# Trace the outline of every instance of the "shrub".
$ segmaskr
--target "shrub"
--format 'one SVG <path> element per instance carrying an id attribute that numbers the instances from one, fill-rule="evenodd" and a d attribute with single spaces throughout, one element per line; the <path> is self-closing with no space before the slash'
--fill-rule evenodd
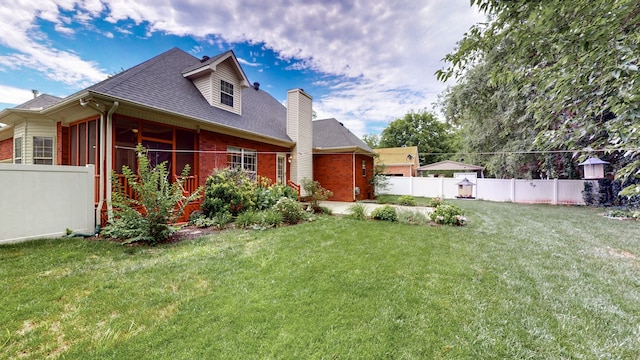
<path id="1" fill-rule="evenodd" d="M 125 243 L 138 242 L 145 242 L 151 244 L 156 244 L 165 240 L 175 232 L 175 228 L 171 226 L 182 214 L 186 205 L 200 196 L 201 189 L 199 188 L 188 197 L 184 196 L 182 189 L 182 179 L 171 183 L 166 161 L 154 167 L 151 166 L 146 156 L 142 156 L 144 149 L 140 144 L 137 148 L 139 174 L 134 173 L 128 166 L 122 166 L 122 172 L 133 192 L 133 198 L 129 198 L 122 189 L 115 173 L 112 174 L 112 179 L 114 191 L 112 201 L 114 212 L 113 217 L 107 226 L 102 231 L 103 236 L 127 240 Z M 190 171 L 187 164 L 182 173 L 182 177 L 186 177 Z"/>
<path id="2" fill-rule="evenodd" d="M 431 198 L 428 203 L 428 207 L 436 208 L 444 203 L 444 201 L 442 198 L 438 197 L 434 198 Z"/>
<path id="3" fill-rule="evenodd" d="M 365 220 L 367 219 L 366 210 L 366 205 L 360 202 L 356 202 L 356 203 L 350 206 L 347 210 L 347 217 L 359 220 Z"/>
<path id="4" fill-rule="evenodd" d="M 307 194 L 307 200 L 309 201 L 310 205 L 314 211 L 318 210 L 320 207 L 318 202 L 326 200 L 330 197 L 334 195 L 332 192 L 322 187 L 318 181 L 311 180 L 306 178 L 302 179 L 302 186 Z"/>
<path id="5" fill-rule="evenodd" d="M 441 203 L 430 215 L 430 219 L 435 222 L 439 224 L 450 225 L 454 225 L 461 226 L 466 224 L 466 218 L 462 210 L 458 206 L 451 204 L 445 203 Z"/>
<path id="6" fill-rule="evenodd" d="M 397 212 L 398 222 L 403 223 L 415 225 L 426 225 L 429 223 L 429 219 L 427 217 L 424 213 L 418 211 L 404 210 L 398 210 Z"/>
<path id="7" fill-rule="evenodd" d="M 305 218 L 306 214 L 301 205 L 295 200 L 286 197 L 282 197 L 274 204 L 273 209 L 281 214 L 284 222 L 290 224 L 296 224 Z"/>
<path id="8" fill-rule="evenodd" d="M 245 211 L 237 216 L 236 221 L 235 219 L 235 224 L 240 227 L 247 228 L 252 226 L 261 222 L 261 217 L 259 213 L 255 211 Z"/>
<path id="9" fill-rule="evenodd" d="M 283 222 L 283 216 L 280 212 L 273 210 L 266 210 L 261 213 L 262 217 L 261 220 L 261 224 L 266 227 L 276 227 L 282 224 Z"/>
<path id="10" fill-rule="evenodd" d="M 256 195 L 255 208 L 259 210 L 263 210 L 271 208 L 281 197 L 287 197 L 293 199 L 297 199 L 298 194 L 297 191 L 289 186 L 282 184 L 274 184 L 270 178 L 259 177 L 256 190 Z"/>
<path id="11" fill-rule="evenodd" d="M 397 215 L 395 207 L 394 207 L 390 205 L 384 205 L 384 206 L 374 209 L 371 214 L 371 217 L 377 220 L 392 221 L 397 221 Z"/>
<path id="12" fill-rule="evenodd" d="M 255 205 L 256 195 L 256 187 L 255 183 L 251 178 L 248 172 L 239 168 L 216 169 L 213 174 L 207 178 L 205 192 L 204 200 L 201 207 L 208 217 L 213 218 L 219 214 L 228 213 L 234 216 L 244 211 L 253 209 Z"/>
<path id="13" fill-rule="evenodd" d="M 399 205 L 408 206 L 416 206 L 416 200 L 411 196 L 407 195 L 403 195 L 398 198 L 398 201 Z"/>

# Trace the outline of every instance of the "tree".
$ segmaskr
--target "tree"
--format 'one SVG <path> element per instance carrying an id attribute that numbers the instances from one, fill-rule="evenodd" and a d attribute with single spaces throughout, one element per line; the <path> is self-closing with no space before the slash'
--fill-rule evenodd
<path id="1" fill-rule="evenodd" d="M 454 145 L 456 142 L 456 134 L 453 128 L 450 124 L 440 121 L 431 113 L 423 109 L 421 112 L 409 112 L 403 118 L 392 121 L 381 133 L 379 147 L 383 148 L 409 146 L 417 146 L 420 160 L 420 164 L 427 164 L 447 159 L 454 151 Z"/>
<path id="2" fill-rule="evenodd" d="M 477 6 L 488 15 L 489 23 L 473 26 L 459 43 L 457 50 L 444 58 L 451 66 L 436 73 L 439 79 L 444 80 L 453 77 L 464 80 L 472 69 L 484 63 L 492 65 L 486 70 L 487 82 L 515 93 L 526 89 L 536 95 L 526 99 L 524 111 L 534 124 L 536 147 L 544 150 L 575 149 L 609 149 L 606 155 L 616 159 L 619 170 L 616 175 L 623 179 L 634 176 L 640 167 L 640 95 L 640 73 L 638 67 L 640 48 L 640 4 L 635 0 L 568 0 L 560 2 L 540 0 L 514 1 L 492 0 L 471 0 L 471 4 Z M 490 59 L 492 52 L 501 52 L 503 56 Z M 594 154 L 581 152 L 581 159 Z"/>
<path id="3" fill-rule="evenodd" d="M 380 139 L 379 135 L 375 134 L 364 134 L 362 138 L 363 142 L 365 142 L 370 148 L 374 149 L 378 147 L 379 147 Z"/>

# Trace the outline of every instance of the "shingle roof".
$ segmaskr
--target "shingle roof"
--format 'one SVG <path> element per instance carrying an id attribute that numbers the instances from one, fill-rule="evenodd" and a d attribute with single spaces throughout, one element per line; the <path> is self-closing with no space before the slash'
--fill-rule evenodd
<path id="1" fill-rule="evenodd" d="M 313 147 L 317 149 L 358 148 L 367 152 L 374 153 L 374 151 L 365 143 L 334 118 L 326 119 L 313 121 Z"/>
<path id="2" fill-rule="evenodd" d="M 63 100 L 63 99 L 58 97 L 46 94 L 41 94 L 37 96 L 37 97 L 15 107 L 15 109 L 30 110 L 39 110 L 44 109 L 53 105 L 54 105 Z"/>
<path id="3" fill-rule="evenodd" d="M 286 132 L 286 108 L 279 102 L 266 92 L 252 88 L 243 88 L 242 93 L 242 116 L 211 106 L 205 99 L 191 81 L 182 76 L 183 71 L 193 66 L 197 67 L 202 66 L 199 59 L 177 48 L 172 49 L 134 67 L 90 87 L 85 90 L 96 93 L 133 102 L 165 111 L 193 118 L 208 123 L 231 127 L 266 136 L 286 141 L 291 141 Z"/>

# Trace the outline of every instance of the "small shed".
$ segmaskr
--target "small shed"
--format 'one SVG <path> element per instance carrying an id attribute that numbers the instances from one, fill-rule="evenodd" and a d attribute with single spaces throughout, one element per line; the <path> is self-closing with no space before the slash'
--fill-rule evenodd
<path id="1" fill-rule="evenodd" d="M 474 172 L 479 173 L 480 177 L 483 178 L 483 173 L 484 167 L 470 164 L 466 164 L 459 162 L 449 160 L 445 160 L 431 164 L 420 166 L 417 170 L 419 176 L 426 176 L 427 173 L 432 172 L 444 171 L 463 172 Z"/>

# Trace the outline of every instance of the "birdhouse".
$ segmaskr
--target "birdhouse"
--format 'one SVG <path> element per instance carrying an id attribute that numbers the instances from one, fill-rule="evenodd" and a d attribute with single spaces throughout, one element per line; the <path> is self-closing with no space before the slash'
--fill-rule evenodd
<path id="1" fill-rule="evenodd" d="M 605 164 L 609 164 L 609 162 L 604 161 L 596 157 L 592 157 L 579 164 L 580 166 L 584 166 L 584 174 L 583 179 L 604 179 L 604 168 Z"/>
<path id="2" fill-rule="evenodd" d="M 458 183 L 457 182 L 458 188 L 458 198 L 473 198 L 473 189 L 474 183 L 470 182 L 467 178 L 464 178 L 463 180 Z"/>

